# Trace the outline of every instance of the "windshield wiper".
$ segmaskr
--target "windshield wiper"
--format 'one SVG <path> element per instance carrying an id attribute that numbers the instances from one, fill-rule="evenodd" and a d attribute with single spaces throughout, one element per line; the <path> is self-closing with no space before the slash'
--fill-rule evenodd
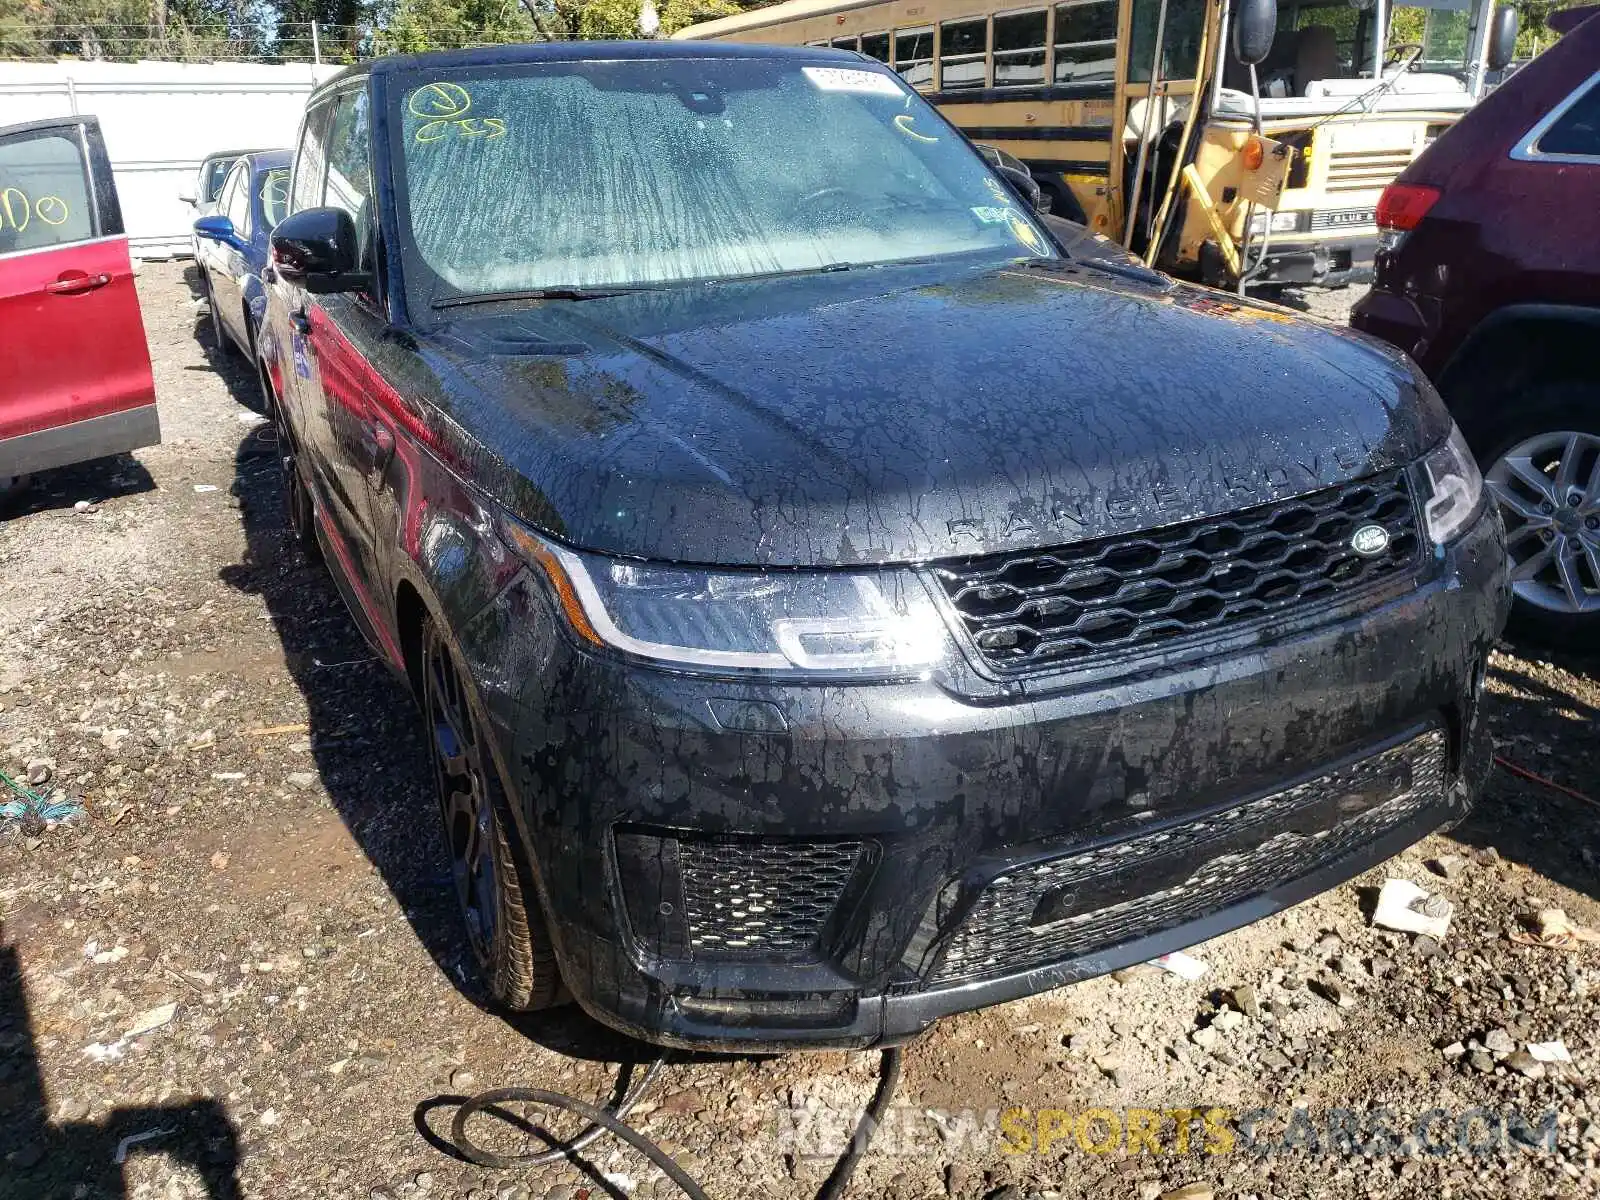
<path id="1" fill-rule="evenodd" d="M 563 286 L 535 289 L 514 290 L 449 296 L 432 301 L 431 308 L 439 309 L 489 303 L 529 300 L 559 300 L 582 301 L 601 299 L 637 293 L 649 289 L 639 286 L 628 286 L 593 288 Z"/>

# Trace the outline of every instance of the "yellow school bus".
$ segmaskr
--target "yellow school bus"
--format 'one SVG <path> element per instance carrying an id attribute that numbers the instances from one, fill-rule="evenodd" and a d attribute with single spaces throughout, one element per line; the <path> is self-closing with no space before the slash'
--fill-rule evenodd
<path id="1" fill-rule="evenodd" d="M 1381 0 L 1124 0 L 1070 0 L 1046 5 L 990 0 L 791 0 L 685 29 L 674 37 L 844 48 L 888 64 L 975 141 L 995 145 L 1025 162 L 1059 215 L 1085 223 L 1170 272 L 1225 286 L 1340 285 L 1369 278 L 1377 240 L 1375 211 L 1382 188 L 1480 96 L 1487 74 L 1507 58 L 1515 35 L 1515 10 L 1494 11 L 1496 0 L 1429 0 L 1397 6 Z M 1257 46 L 1253 71 L 1231 31 Z"/>

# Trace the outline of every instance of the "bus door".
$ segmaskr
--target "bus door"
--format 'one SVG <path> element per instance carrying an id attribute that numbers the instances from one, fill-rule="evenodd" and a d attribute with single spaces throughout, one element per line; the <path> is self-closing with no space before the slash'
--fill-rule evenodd
<path id="1" fill-rule="evenodd" d="M 1119 61 L 1117 106 L 1120 128 L 1114 129 L 1111 164 L 1114 195 L 1110 210 L 1112 235 L 1137 253 L 1143 253 L 1168 184 L 1176 174 L 1183 123 L 1191 104 L 1197 103 L 1211 83 L 1202 58 L 1213 59 L 1220 6 L 1205 0 L 1134 0 L 1121 6 L 1119 44 L 1126 48 Z"/>

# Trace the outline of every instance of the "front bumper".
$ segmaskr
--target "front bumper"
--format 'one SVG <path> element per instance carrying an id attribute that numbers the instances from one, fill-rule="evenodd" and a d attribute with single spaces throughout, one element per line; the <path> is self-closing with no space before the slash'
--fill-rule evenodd
<path id="1" fill-rule="evenodd" d="M 1290 240 L 1290 235 L 1279 235 L 1272 240 L 1262 268 L 1252 278 L 1253 285 L 1294 285 L 1336 288 L 1373 280 L 1377 235 L 1319 240 Z M 1207 241 L 1201 247 L 1201 268 L 1206 282 L 1224 286 L 1230 283 L 1222 255 L 1214 242 Z M 1257 251 L 1251 250 L 1251 262 Z"/>
<path id="2" fill-rule="evenodd" d="M 1204 940 L 1298 902 L 1370 867 L 1467 810 L 1489 761 L 1478 701 L 1487 653 L 1505 618 L 1507 592 L 1498 522 L 1491 514 L 1400 587 L 1246 644 L 1108 669 L 1043 693 L 964 699 L 931 682 L 819 687 L 694 678 L 584 653 L 567 637 L 529 576 L 474 621 L 464 640 L 512 776 L 520 827 L 569 991 L 597 1019 L 651 1042 L 753 1050 L 867 1046 L 910 1038 L 938 1017 L 1038 992 Z M 1391 756 L 1423 746 L 1403 767 L 1386 775 Z M 1041 932 L 1037 944 L 1015 934 L 1017 924 Z"/>

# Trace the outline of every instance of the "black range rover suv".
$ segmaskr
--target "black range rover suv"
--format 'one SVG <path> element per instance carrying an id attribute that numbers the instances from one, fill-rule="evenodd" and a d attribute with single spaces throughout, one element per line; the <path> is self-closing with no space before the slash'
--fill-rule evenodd
<path id="1" fill-rule="evenodd" d="M 1346 879 L 1464 812 L 1488 763 L 1479 702 L 1484 663 L 1507 608 L 1502 536 L 1471 458 L 1432 389 L 1403 356 L 1353 334 L 1137 269 L 1076 226 L 1034 214 L 956 131 L 887 69 L 849 53 L 691 43 L 566 43 L 382 60 L 344 73 L 311 96 L 298 143 L 291 214 L 274 233 L 275 278 L 259 364 L 279 433 L 290 517 L 307 552 L 323 552 L 360 626 L 419 697 L 469 940 L 499 1001 L 530 1009 L 568 992 L 601 1021 L 661 1043 L 750 1047 L 863 1046 L 906 1038 L 941 1016 L 1050 988 L 1205 939 Z"/>

